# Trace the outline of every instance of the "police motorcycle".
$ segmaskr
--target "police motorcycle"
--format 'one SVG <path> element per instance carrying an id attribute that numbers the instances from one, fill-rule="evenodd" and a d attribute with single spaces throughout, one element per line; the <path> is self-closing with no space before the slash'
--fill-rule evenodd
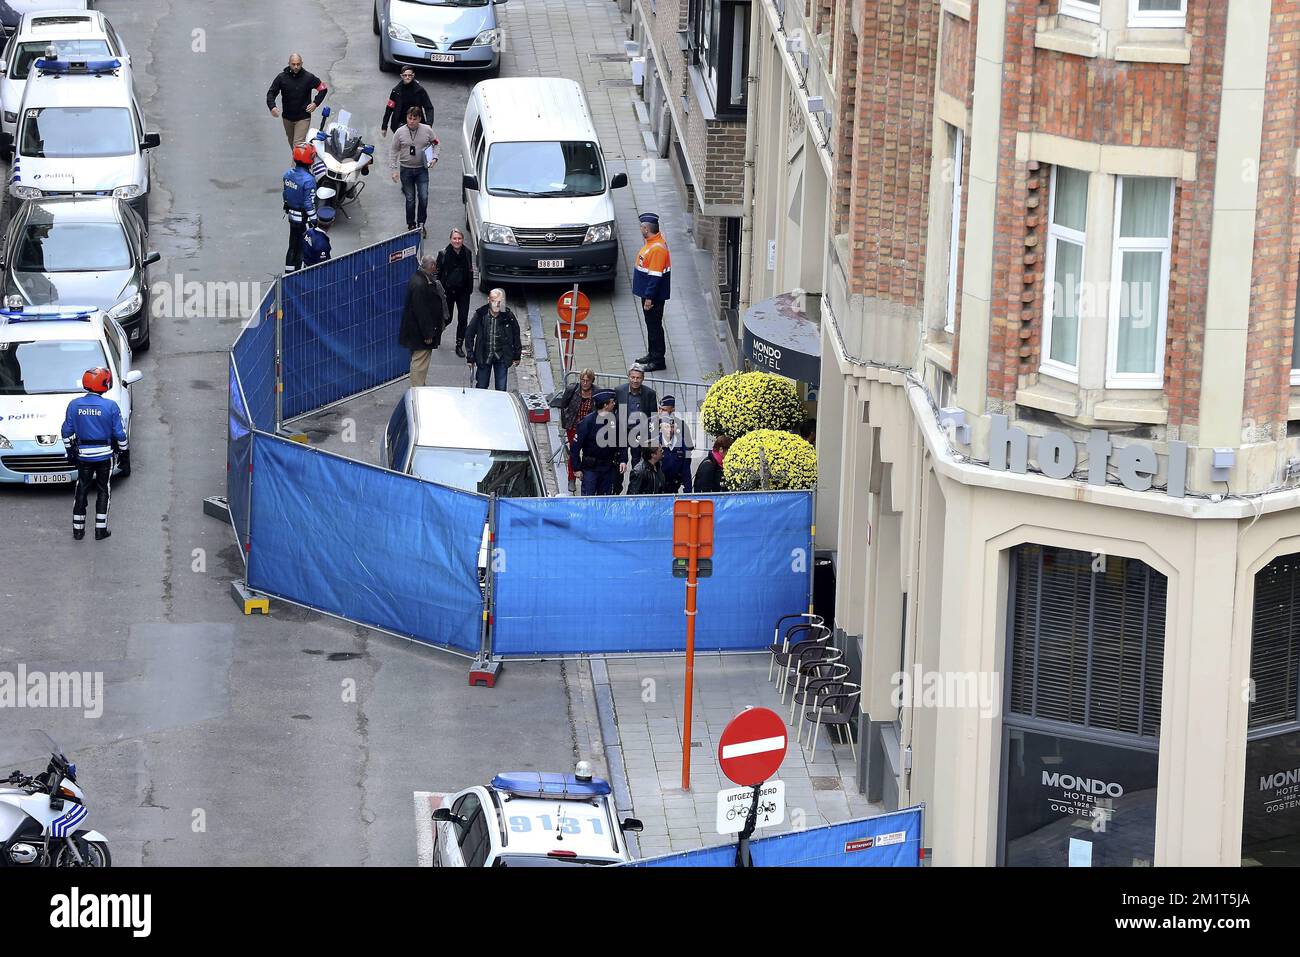
<path id="1" fill-rule="evenodd" d="M 43 867 L 111 867 L 111 857 L 106 839 L 100 832 L 83 828 L 88 815 L 84 792 L 77 783 L 77 766 L 68 761 L 60 747 L 44 732 L 32 731 L 28 733 L 28 742 L 51 754 L 46 770 L 32 776 L 16 770 L 0 781 L 0 867 L 26 866 Z"/>
<path id="2" fill-rule="evenodd" d="M 325 126 L 331 115 L 331 108 L 326 106 L 322 108 L 321 127 L 315 131 L 312 143 L 316 148 L 318 161 L 312 168 L 317 180 L 316 201 L 321 205 L 328 205 L 343 213 L 343 208 L 359 199 L 365 185 L 361 178 L 369 175 L 374 153 L 374 146 L 363 142 L 359 131 L 349 125 L 351 117 L 347 111 L 341 111 L 334 122 Z"/>

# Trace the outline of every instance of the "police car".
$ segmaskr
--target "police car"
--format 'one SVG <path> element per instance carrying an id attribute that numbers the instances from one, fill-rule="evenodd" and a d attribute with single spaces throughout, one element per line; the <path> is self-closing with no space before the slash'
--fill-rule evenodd
<path id="1" fill-rule="evenodd" d="M 41 58 L 34 62 L 18 114 L 16 133 L 10 136 L 0 131 L 0 148 L 12 148 L 14 157 L 7 189 L 7 202 L 11 213 L 22 200 L 59 195 L 110 195 L 127 201 L 147 224 L 150 183 L 148 151 L 160 145 L 160 134 L 145 131 L 143 115 L 128 77 L 123 77 L 121 60 L 64 60 Z"/>
<path id="2" fill-rule="evenodd" d="M 446 798 L 443 806 L 434 811 L 434 867 L 511 867 L 609 865 L 632 861 L 624 831 L 640 832 L 642 823 L 633 818 L 618 821 L 609 783 L 592 775 L 588 762 L 579 762 L 576 773 L 506 772 L 497 775 L 489 785 L 472 787 Z"/>
<path id="3" fill-rule="evenodd" d="M 142 373 L 131 368 L 131 350 L 122 326 L 101 311 L 67 307 L 44 307 L 22 311 L 0 310 L 0 483 L 48 484 L 74 482 L 77 472 L 70 466 L 60 433 L 69 401 L 82 394 L 81 378 L 87 369 L 102 367 L 111 371 L 114 385 L 105 395 L 119 404 L 129 440 L 131 413 L 130 386 L 141 379 Z"/>

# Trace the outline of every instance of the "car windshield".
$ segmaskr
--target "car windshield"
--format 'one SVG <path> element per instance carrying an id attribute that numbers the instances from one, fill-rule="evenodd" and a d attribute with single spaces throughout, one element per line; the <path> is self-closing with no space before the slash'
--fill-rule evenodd
<path id="1" fill-rule="evenodd" d="M 111 57 L 111 52 L 105 39 L 66 39 L 68 40 L 38 41 L 21 43 L 16 51 L 8 74 L 11 79 L 25 80 L 28 76 L 32 63 L 37 59 L 45 56 L 47 48 L 52 45 L 56 47 L 58 52 L 58 59 L 67 60 L 106 59 Z"/>
<path id="2" fill-rule="evenodd" d="M 456 488 L 485 495 L 495 494 L 502 497 L 539 497 L 539 492 L 528 453 L 519 452 L 429 448 L 416 447 L 411 468 L 413 475 Z"/>
<path id="3" fill-rule="evenodd" d="M 486 175 L 488 193 L 496 195 L 506 195 L 551 197 L 599 195 L 606 190 L 598 148 L 591 142 L 504 142 L 494 144 L 489 151 Z"/>
<path id="4" fill-rule="evenodd" d="M 16 271 L 45 273 L 66 272 L 97 272 L 129 269 L 133 263 L 122 227 L 116 223 L 88 223 L 62 222 L 38 224 L 29 223 L 20 234 L 13 267 Z"/>
<path id="5" fill-rule="evenodd" d="M 516 854 L 499 856 L 494 862 L 495 867 L 577 867 L 606 866 L 623 862 L 611 859 L 602 859 L 558 857 L 553 857 L 541 855 L 530 855 Z"/>
<path id="6" fill-rule="evenodd" d="M 416 0 L 414 1 L 428 6 L 443 7 L 483 7 L 488 5 L 491 0 Z"/>
<path id="7" fill-rule="evenodd" d="M 47 107 L 27 109 L 18 146 L 20 155 L 30 157 L 59 158 L 88 158 L 133 155 L 139 146 L 129 110 L 123 107 Z"/>
<path id="8" fill-rule="evenodd" d="M 27 395 L 77 393 L 82 392 L 81 379 L 87 369 L 108 366 L 102 346 L 98 341 L 61 341 L 41 340 L 33 341 L 0 342 L 0 395 Z"/>

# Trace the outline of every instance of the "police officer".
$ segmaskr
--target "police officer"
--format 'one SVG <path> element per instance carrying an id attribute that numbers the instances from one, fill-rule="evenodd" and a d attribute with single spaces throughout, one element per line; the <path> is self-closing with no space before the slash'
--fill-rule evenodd
<path id="1" fill-rule="evenodd" d="M 110 480 L 116 454 L 128 455 L 127 436 L 118 403 L 103 396 L 112 386 L 112 373 L 104 367 L 89 369 L 82 377 L 82 386 L 88 393 L 73 400 L 68 406 L 61 432 L 64 442 L 71 440 L 68 459 L 76 464 L 78 475 L 74 497 L 73 536 L 76 541 L 84 538 L 88 494 L 92 486 L 97 490 L 95 540 L 102 540 L 110 536 L 107 524 L 110 496 Z M 123 475 L 129 471 L 124 461 Z"/>
<path id="2" fill-rule="evenodd" d="M 310 170 L 316 155 L 315 147 L 306 143 L 301 143 L 293 148 L 294 167 L 286 171 L 283 177 L 283 197 L 284 209 L 289 221 L 289 242 L 285 263 L 285 273 L 291 273 L 302 267 L 303 238 L 309 226 L 316 225 L 316 180 Z"/>
<path id="3" fill-rule="evenodd" d="M 664 303 L 670 296 L 670 256 L 666 242 L 660 233 L 659 218 L 655 213 L 643 213 L 639 217 L 643 237 L 646 241 L 638 253 L 633 276 L 633 293 L 637 298 L 647 328 L 648 354 L 636 361 L 646 372 L 666 369 L 666 348 L 663 324 Z"/>
<path id="4" fill-rule="evenodd" d="M 334 221 L 335 213 L 333 207 L 323 206 L 318 209 L 316 224 L 304 233 L 302 249 L 302 264 L 304 268 L 331 259 L 331 245 L 327 232 Z"/>
<path id="5" fill-rule="evenodd" d="M 574 441 L 570 449 L 571 461 L 576 462 L 575 475 L 581 478 L 583 496 L 615 494 L 615 477 L 623 475 L 627 467 L 627 449 L 618 445 L 618 435 L 615 392 L 604 390 L 596 393 L 593 398 L 594 410 L 578 424 Z"/>

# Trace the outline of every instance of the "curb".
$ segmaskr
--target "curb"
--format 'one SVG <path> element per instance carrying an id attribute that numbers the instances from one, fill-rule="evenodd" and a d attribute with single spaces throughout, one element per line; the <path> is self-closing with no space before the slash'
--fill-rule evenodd
<path id="1" fill-rule="evenodd" d="M 631 816 L 634 811 L 629 784 L 623 759 L 612 690 L 604 657 L 588 657 L 594 691 L 598 722 L 611 784 L 619 817 Z M 626 832 L 625 837 L 634 856 L 639 859 L 641 855 L 638 834 Z"/>

